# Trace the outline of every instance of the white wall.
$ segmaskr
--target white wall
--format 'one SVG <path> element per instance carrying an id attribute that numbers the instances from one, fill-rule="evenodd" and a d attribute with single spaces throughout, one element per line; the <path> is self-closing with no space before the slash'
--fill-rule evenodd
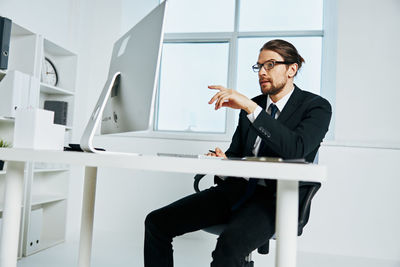
<path id="1" fill-rule="evenodd" d="M 399 163 L 400 155 L 400 150 L 325 146 L 320 149 L 320 163 L 328 167 L 328 179 L 316 196 L 312 208 L 312 216 L 309 224 L 306 228 L 304 236 L 300 240 L 300 248 L 305 251 L 317 253 L 335 254 L 359 257 L 383 259 L 397 261 L 400 265 L 400 245 L 398 241 L 400 237 L 400 188 L 400 167 Z"/>
<path id="2" fill-rule="evenodd" d="M 74 22 L 76 19 L 74 5 L 76 1 L 64 0 L 55 1 L 49 0 L 39 0 L 35 1 L 23 0 L 0 0 L 0 15 L 11 19 L 18 24 L 32 31 L 43 35 L 57 44 L 61 44 L 66 47 L 75 50 L 76 41 Z"/>
<path id="3" fill-rule="evenodd" d="M 335 136 L 337 140 L 346 140 L 361 141 L 371 143 L 389 143 L 400 144 L 400 121 L 398 117 L 400 113 L 400 106 L 398 102 L 400 95 L 400 86 L 398 80 L 400 55 L 398 51 L 400 44 L 400 1 L 394 0 L 372 1 L 348 1 L 340 0 L 338 4 L 338 43 L 337 50 L 336 129 Z"/>
<path id="4" fill-rule="evenodd" d="M 362 258 L 370 258 L 371 266 L 387 266 L 380 262 L 376 262 L 371 259 L 385 259 L 400 265 L 400 231 L 398 227 L 400 223 L 400 172 L 398 164 L 400 160 L 400 121 L 398 117 L 400 110 L 396 100 L 400 98 L 400 87 L 397 80 L 399 55 L 397 51 L 400 46 L 400 2 L 387 0 L 383 1 L 338 1 L 336 95 L 336 115 L 335 142 L 330 142 L 320 150 L 320 163 L 328 167 L 329 176 L 328 181 L 315 198 L 310 224 L 300 242 L 300 249 L 316 253 L 345 255 Z"/>

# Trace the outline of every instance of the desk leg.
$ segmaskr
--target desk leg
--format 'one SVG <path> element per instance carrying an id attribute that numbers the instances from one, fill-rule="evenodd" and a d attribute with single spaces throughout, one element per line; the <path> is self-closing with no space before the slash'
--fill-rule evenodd
<path id="1" fill-rule="evenodd" d="M 90 265 L 92 244 L 93 228 L 94 211 L 95 201 L 96 185 L 97 175 L 97 167 L 85 167 L 84 187 L 82 209 L 81 227 L 80 238 L 79 254 L 78 265 L 80 267 L 89 267 Z"/>
<path id="2" fill-rule="evenodd" d="M 276 234 L 277 238 L 276 249 L 276 267 L 295 267 L 297 258 L 297 245 L 298 211 L 298 181 L 292 181 L 278 180 L 277 193 L 277 203 L 276 226 Z"/>
<path id="3" fill-rule="evenodd" d="M 23 197 L 23 188 L 24 166 L 24 162 L 8 162 L 7 172 L 5 178 L 5 189 L 4 204 L 1 238 L 0 266 L 5 267 L 16 267 L 18 254 L 21 211 L 21 205 Z"/>

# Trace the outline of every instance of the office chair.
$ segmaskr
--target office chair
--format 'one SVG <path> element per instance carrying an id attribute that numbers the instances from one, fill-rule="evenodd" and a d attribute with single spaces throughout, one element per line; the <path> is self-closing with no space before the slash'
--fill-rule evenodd
<path id="1" fill-rule="evenodd" d="M 298 237 L 302 234 L 304 226 L 307 224 L 309 218 L 311 205 L 311 201 L 314 196 L 321 186 L 321 183 L 304 183 L 301 187 L 307 187 L 306 193 L 302 199 L 299 199 L 299 207 L 298 230 Z M 222 233 L 226 226 L 225 224 L 221 224 L 202 229 L 209 233 L 214 234 L 219 236 Z M 194 188 L 197 193 L 201 192 L 200 191 L 199 186 L 200 181 L 206 174 L 197 174 L 194 178 Z M 265 244 L 264 244 L 257 249 L 259 254 L 269 254 L 269 240 L 266 240 Z M 254 267 L 254 262 L 251 257 L 253 253 L 250 253 L 246 258 L 244 267 Z M 275 240 L 275 235 L 271 238 Z"/>

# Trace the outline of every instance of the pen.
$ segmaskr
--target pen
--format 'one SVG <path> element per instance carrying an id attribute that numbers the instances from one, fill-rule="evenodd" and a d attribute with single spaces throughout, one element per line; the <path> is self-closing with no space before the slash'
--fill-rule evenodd
<path id="1" fill-rule="evenodd" d="M 216 154 L 216 151 L 213 150 L 209 150 L 209 152 Z"/>

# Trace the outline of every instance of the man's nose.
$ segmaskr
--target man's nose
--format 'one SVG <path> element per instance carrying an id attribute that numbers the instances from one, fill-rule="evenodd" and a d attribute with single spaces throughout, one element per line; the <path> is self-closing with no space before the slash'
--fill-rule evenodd
<path id="1" fill-rule="evenodd" d="M 263 68 L 265 67 L 261 67 L 258 73 L 259 78 L 266 76 L 267 73 L 265 69 Z"/>

